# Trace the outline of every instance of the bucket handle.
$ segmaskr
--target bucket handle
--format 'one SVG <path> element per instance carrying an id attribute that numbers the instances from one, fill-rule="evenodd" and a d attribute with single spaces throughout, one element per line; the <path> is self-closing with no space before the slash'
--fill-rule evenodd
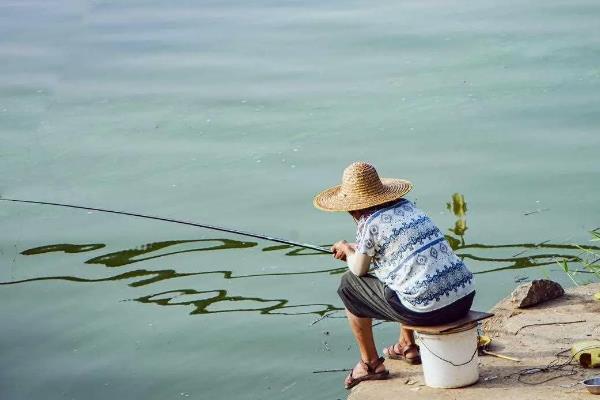
<path id="1" fill-rule="evenodd" d="M 421 338 L 420 342 L 430 353 L 439 359 L 452 365 L 456 367 L 457 367 L 469 364 L 474 358 L 475 356 L 478 352 L 478 346 L 476 343 L 475 349 L 469 360 L 463 363 L 458 364 L 444 358 L 435 353 L 430 349 L 422 338 Z"/>

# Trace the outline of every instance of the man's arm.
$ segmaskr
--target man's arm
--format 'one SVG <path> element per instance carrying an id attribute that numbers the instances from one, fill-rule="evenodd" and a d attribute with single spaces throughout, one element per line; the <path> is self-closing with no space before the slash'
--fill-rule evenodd
<path id="1" fill-rule="evenodd" d="M 336 259 L 346 261 L 351 272 L 357 276 L 363 276 L 367 274 L 369 270 L 372 258 L 372 257 L 366 254 L 357 253 L 355 250 L 354 245 L 345 241 L 341 241 L 336 243 L 332 246 L 332 250 Z"/>
<path id="2" fill-rule="evenodd" d="M 371 262 L 372 257 L 366 254 L 357 253 L 354 249 L 350 249 L 350 251 L 347 255 L 347 263 L 349 268 L 352 273 L 358 276 L 363 276 L 367 274 L 369 270 Z"/>

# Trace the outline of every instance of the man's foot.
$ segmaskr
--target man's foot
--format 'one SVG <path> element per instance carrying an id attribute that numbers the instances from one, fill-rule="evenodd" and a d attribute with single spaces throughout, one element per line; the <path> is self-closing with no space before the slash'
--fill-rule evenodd
<path id="1" fill-rule="evenodd" d="M 349 389 L 355 386 L 362 381 L 371 380 L 378 380 L 387 379 L 389 372 L 384 365 L 384 358 L 382 357 L 374 361 L 368 363 L 361 361 L 353 368 L 345 380 L 345 388 Z"/>
<path id="2" fill-rule="evenodd" d="M 395 344 L 384 349 L 383 353 L 390 359 L 403 360 L 412 365 L 416 365 L 421 364 L 421 359 L 419 349 L 416 344 L 412 343 L 399 342 Z"/>

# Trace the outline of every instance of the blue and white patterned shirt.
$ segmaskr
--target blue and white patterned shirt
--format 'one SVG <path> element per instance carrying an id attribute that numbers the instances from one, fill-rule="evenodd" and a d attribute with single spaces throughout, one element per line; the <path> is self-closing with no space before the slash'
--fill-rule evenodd
<path id="1" fill-rule="evenodd" d="M 381 209 L 358 221 L 356 251 L 373 257 L 371 271 L 381 281 L 396 292 L 403 305 L 416 312 L 427 312 L 436 310 L 450 304 L 474 291 L 473 276 L 463 262 L 453 251 L 442 233 L 427 215 L 408 200 L 402 199 L 391 206 Z"/>

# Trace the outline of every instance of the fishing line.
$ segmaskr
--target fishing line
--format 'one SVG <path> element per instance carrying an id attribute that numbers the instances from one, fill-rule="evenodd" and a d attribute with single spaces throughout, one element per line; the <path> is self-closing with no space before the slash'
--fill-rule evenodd
<path id="1" fill-rule="evenodd" d="M 47 205 L 93 211 L 123 215 L 174 223 L 192 226 L 230 233 L 256 238 L 279 243 L 286 244 L 317 251 L 329 254 L 333 253 L 329 250 L 316 245 L 303 243 L 270 236 L 228 228 L 207 224 L 203 224 L 187 221 L 156 216 L 149 215 L 131 212 L 113 210 L 91 207 L 69 204 L 29 200 L 5 198 L 0 197 L 0 201 L 6 201 L 32 204 Z"/>

